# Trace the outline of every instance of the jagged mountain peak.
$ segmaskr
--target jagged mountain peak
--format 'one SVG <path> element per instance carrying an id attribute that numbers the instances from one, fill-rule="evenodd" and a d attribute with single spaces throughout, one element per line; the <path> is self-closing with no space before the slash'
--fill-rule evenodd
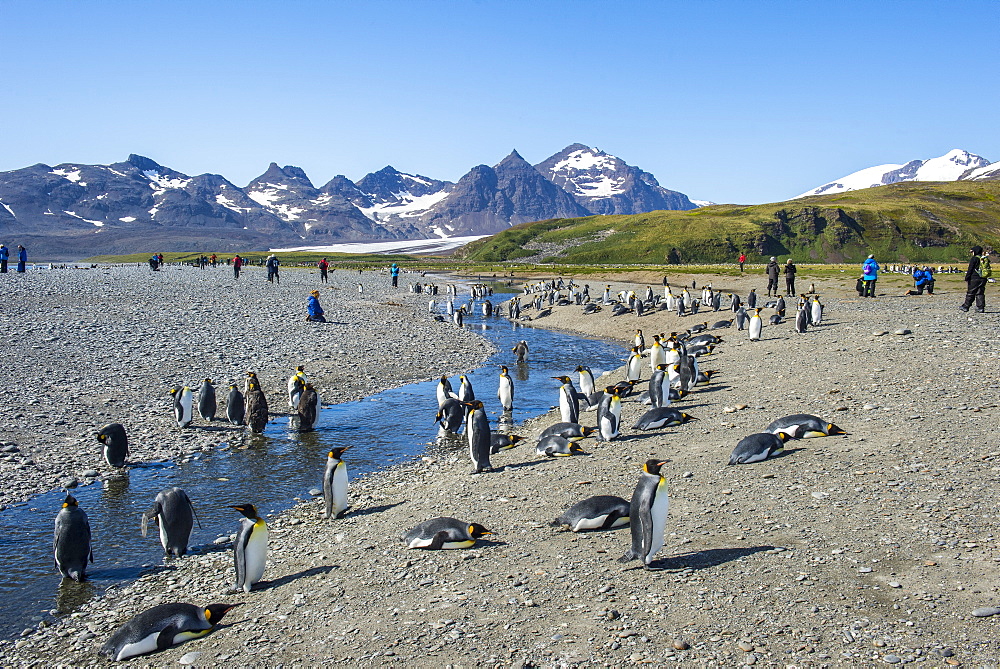
<path id="1" fill-rule="evenodd" d="M 132 165 L 142 172 L 149 171 L 164 171 L 163 167 L 155 161 L 147 157 L 136 154 L 130 154 L 125 162 Z"/>
<path id="2" fill-rule="evenodd" d="M 522 164 L 531 166 L 519 153 L 515 148 L 508 155 L 494 167 L 499 168 L 505 166 L 515 165 L 519 166 Z"/>
<path id="3" fill-rule="evenodd" d="M 276 162 L 271 162 L 265 172 L 248 184 L 248 188 L 258 185 L 267 183 L 274 184 L 284 184 L 288 185 L 292 183 L 309 188 L 314 188 L 312 183 L 302 168 L 295 166 L 287 165 L 281 168 Z"/>

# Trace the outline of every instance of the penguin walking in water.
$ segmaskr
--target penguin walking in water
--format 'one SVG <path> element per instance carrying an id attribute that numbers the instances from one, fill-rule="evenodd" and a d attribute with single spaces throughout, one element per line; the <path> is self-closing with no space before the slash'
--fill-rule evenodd
<path id="1" fill-rule="evenodd" d="M 210 633 L 226 613 L 240 604 L 212 604 L 206 607 L 202 607 L 187 603 L 168 603 L 155 606 L 136 615 L 116 630 L 100 650 L 101 654 L 116 662 L 170 648 L 191 640 L 203 637 Z"/>
<path id="2" fill-rule="evenodd" d="M 246 420 L 251 432 L 258 434 L 263 433 L 267 423 L 269 415 L 268 406 L 265 394 L 260 388 L 259 383 L 255 377 L 248 382 L 248 388 L 245 398 L 245 412 Z"/>
<path id="3" fill-rule="evenodd" d="M 754 309 L 754 314 L 750 319 L 748 330 L 749 330 L 749 341 L 760 341 L 761 339 L 763 324 L 760 314 L 761 309 Z"/>
<path id="4" fill-rule="evenodd" d="M 508 412 L 512 411 L 513 407 L 514 385 L 512 380 L 508 373 L 508 368 L 505 366 L 501 366 L 501 370 L 499 378 L 498 398 L 504 411 Z"/>
<path id="5" fill-rule="evenodd" d="M 516 362 L 521 363 L 525 362 L 529 351 L 527 341 L 521 340 L 512 348 L 512 352 L 514 352 L 516 356 Z"/>
<path id="6" fill-rule="evenodd" d="M 616 496 L 603 495 L 590 497 L 575 504 L 564 512 L 552 522 L 553 526 L 562 527 L 573 532 L 579 532 L 583 530 L 612 529 L 630 523 L 630 505 L 628 501 Z"/>
<path id="7" fill-rule="evenodd" d="M 599 433 L 602 441 L 611 441 L 619 436 L 619 423 L 621 408 L 620 390 L 615 386 L 610 386 L 605 389 L 605 395 L 598 408 L 597 423 Z"/>
<path id="8" fill-rule="evenodd" d="M 298 366 L 294 374 L 288 379 L 287 384 L 288 399 L 289 407 L 293 410 L 297 409 L 301 395 L 304 390 L 306 382 L 306 378 L 304 372 L 304 366 Z"/>
<path id="9" fill-rule="evenodd" d="M 249 391 L 251 381 L 255 381 L 260 388 L 260 383 L 258 378 L 255 372 L 251 371 L 247 371 L 244 386 L 243 392 L 245 393 Z"/>
<path id="10" fill-rule="evenodd" d="M 114 423 L 104 426 L 97 434 L 97 439 L 103 446 L 103 454 L 110 467 L 120 468 L 125 466 L 126 460 L 130 454 L 126 432 L 124 426 L 118 423 Z"/>
<path id="11" fill-rule="evenodd" d="M 325 506 L 324 518 L 342 518 L 348 507 L 348 476 L 346 463 L 342 459 L 343 454 L 349 447 L 335 447 L 329 451 L 323 478 L 323 494 Z"/>
<path id="12" fill-rule="evenodd" d="M 559 403 L 562 422 L 575 423 L 579 422 L 579 403 L 577 397 L 578 394 L 573 385 L 571 380 L 568 376 L 550 377 L 562 383 L 559 392 Z"/>
<path id="13" fill-rule="evenodd" d="M 315 389 L 311 383 L 306 383 L 300 395 L 296 411 L 298 422 L 298 431 L 305 432 L 313 431 L 318 420 L 321 405 L 319 396 Z"/>
<path id="14" fill-rule="evenodd" d="M 469 445 L 470 458 L 474 466 L 473 474 L 479 473 L 491 468 L 490 458 L 491 450 L 491 437 L 488 419 L 482 401 L 474 400 L 468 404 L 471 410 L 466 419 L 466 434 Z"/>
<path id="15" fill-rule="evenodd" d="M 68 492 L 61 508 L 55 519 L 53 547 L 55 565 L 64 578 L 68 578 L 81 583 L 86 577 L 87 562 L 93 563 L 92 538 L 88 516 L 78 505 L 77 500 Z"/>
<path id="16" fill-rule="evenodd" d="M 231 424 L 239 426 L 244 424 L 245 418 L 245 398 L 235 384 L 231 384 L 227 399 L 227 407 L 226 405 L 227 418 Z"/>
<path id="17" fill-rule="evenodd" d="M 644 464 L 642 473 L 631 498 L 629 512 L 631 536 L 631 547 L 618 562 L 627 562 L 637 559 L 641 560 L 644 568 L 648 569 L 658 550 L 662 548 L 669 506 L 666 481 L 660 469 L 668 462 L 651 459 Z"/>
<path id="18" fill-rule="evenodd" d="M 591 396 L 596 390 L 595 382 L 593 373 L 589 367 L 580 365 L 574 370 L 579 373 L 580 391 L 583 394 L 587 397 Z"/>
<path id="19" fill-rule="evenodd" d="M 445 431 L 456 434 L 458 433 L 465 419 L 466 413 L 466 406 L 461 402 L 454 398 L 448 398 L 439 408 L 435 419 Z"/>
<path id="20" fill-rule="evenodd" d="M 637 347 L 632 347 L 630 355 L 627 362 L 626 375 L 626 380 L 639 380 L 641 376 L 642 360 L 641 353 Z"/>
<path id="21" fill-rule="evenodd" d="M 468 403 L 476 399 L 473 387 L 470 381 L 466 375 L 460 375 L 460 380 L 461 384 L 456 398 L 461 402 Z"/>
<path id="22" fill-rule="evenodd" d="M 199 413 L 203 419 L 210 422 L 214 420 L 217 409 L 217 404 L 216 393 L 210 378 L 205 378 L 199 390 L 198 403 Z"/>
<path id="23" fill-rule="evenodd" d="M 159 527 L 159 535 L 165 554 L 177 557 L 183 556 L 186 552 L 196 516 L 192 503 L 184 490 L 178 487 L 174 487 L 158 492 L 151 509 L 142 515 L 141 533 L 144 538 L 147 534 L 148 523 L 151 519 Z M 198 524 L 201 529 L 200 520 Z"/>
<path id="24" fill-rule="evenodd" d="M 189 426 L 193 420 L 193 396 L 189 387 L 185 386 L 172 388 L 170 392 L 173 398 L 173 408 L 176 422 L 179 428 L 183 429 Z"/>
<path id="25" fill-rule="evenodd" d="M 241 524 L 234 546 L 236 581 L 235 590 L 242 590 L 248 593 L 254 584 L 260 581 L 264 571 L 267 557 L 268 528 L 266 522 L 258 515 L 254 504 L 242 504 L 231 506 L 246 517 L 239 520 Z"/>
<path id="26" fill-rule="evenodd" d="M 666 364 L 658 365 L 649 382 L 649 397 L 651 404 L 654 408 L 665 407 L 670 406 L 671 402 L 669 394 L 670 387 Z"/>
<path id="27" fill-rule="evenodd" d="M 450 382 L 446 376 L 441 376 L 436 389 L 436 395 L 439 408 L 443 405 L 446 400 L 450 398 L 457 398 L 457 396 L 454 392 Z"/>
<path id="28" fill-rule="evenodd" d="M 454 518 L 446 517 L 439 517 L 422 522 L 402 535 L 400 540 L 410 549 L 418 549 L 441 550 L 470 548 L 475 545 L 477 539 L 493 533 L 479 523 L 467 523 Z"/>
<path id="29" fill-rule="evenodd" d="M 769 432 L 752 434 L 742 439 L 737 445 L 732 453 L 728 465 L 746 464 L 765 460 L 782 452 L 786 441 L 791 438 L 789 434 L 780 431 L 773 434 Z"/>

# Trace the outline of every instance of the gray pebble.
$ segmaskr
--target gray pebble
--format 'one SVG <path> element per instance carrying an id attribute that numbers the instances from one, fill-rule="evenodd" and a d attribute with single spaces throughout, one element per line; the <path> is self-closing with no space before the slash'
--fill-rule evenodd
<path id="1" fill-rule="evenodd" d="M 1000 614 L 1000 608 L 994 607 L 981 607 L 983 608 L 978 608 L 973 611 L 971 615 L 978 617 L 986 617 L 998 614 Z"/>
<path id="2" fill-rule="evenodd" d="M 901 662 L 901 658 L 899 656 L 892 654 L 888 654 L 883 657 L 883 661 L 890 664 L 895 664 Z"/>

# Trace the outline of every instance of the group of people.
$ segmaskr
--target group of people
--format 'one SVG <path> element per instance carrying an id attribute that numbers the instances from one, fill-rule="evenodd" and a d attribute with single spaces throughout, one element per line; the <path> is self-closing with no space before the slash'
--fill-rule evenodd
<path id="1" fill-rule="evenodd" d="M 770 297 L 773 290 L 773 296 L 779 296 L 779 279 L 782 269 L 777 262 L 777 258 L 772 256 L 765 268 L 768 279 L 767 295 Z M 790 257 L 785 264 L 783 270 L 786 286 L 785 296 L 795 296 L 795 279 L 797 268 Z M 740 257 L 745 259 L 745 255 Z M 741 272 L 742 270 L 742 261 L 741 263 Z"/>
<path id="2" fill-rule="evenodd" d="M 23 245 L 17 245 L 17 262 L 16 271 L 23 274 L 26 270 L 27 256 L 27 251 Z M 7 273 L 10 256 L 10 250 L 4 244 L 0 244 L 0 273 Z"/>
<path id="3" fill-rule="evenodd" d="M 992 276 L 989 253 L 984 253 L 983 247 L 976 245 L 969 248 L 970 260 L 964 277 L 967 287 L 965 299 L 958 309 L 966 313 L 975 304 L 976 311 L 982 314 L 985 310 L 985 288 Z M 874 254 L 870 254 L 864 263 L 862 269 L 862 275 L 857 282 L 857 291 L 860 297 L 876 297 L 875 288 L 880 267 L 875 259 Z M 928 294 L 933 295 L 935 280 L 933 270 L 928 266 L 914 267 L 912 274 L 915 287 L 907 292 L 907 295 L 922 295 L 926 289 Z"/>

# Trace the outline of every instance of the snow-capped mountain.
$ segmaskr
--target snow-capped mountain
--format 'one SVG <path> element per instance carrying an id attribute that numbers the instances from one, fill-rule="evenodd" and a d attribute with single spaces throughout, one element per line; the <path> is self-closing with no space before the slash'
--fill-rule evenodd
<path id="1" fill-rule="evenodd" d="M 856 190 L 905 181 L 954 181 L 969 177 L 963 176 L 977 171 L 990 165 L 989 161 L 982 157 L 959 149 L 954 149 L 942 156 L 926 160 L 914 160 L 904 164 L 887 164 L 864 169 L 823 185 L 799 195 L 791 199 Z"/>
<path id="2" fill-rule="evenodd" d="M 621 159 L 598 149 L 579 144 L 572 144 L 535 166 L 538 171 L 571 195 L 582 207 L 595 214 L 632 214 L 665 209 L 684 210 L 697 208 L 685 195 L 661 187 L 652 175 L 626 163 Z"/>

